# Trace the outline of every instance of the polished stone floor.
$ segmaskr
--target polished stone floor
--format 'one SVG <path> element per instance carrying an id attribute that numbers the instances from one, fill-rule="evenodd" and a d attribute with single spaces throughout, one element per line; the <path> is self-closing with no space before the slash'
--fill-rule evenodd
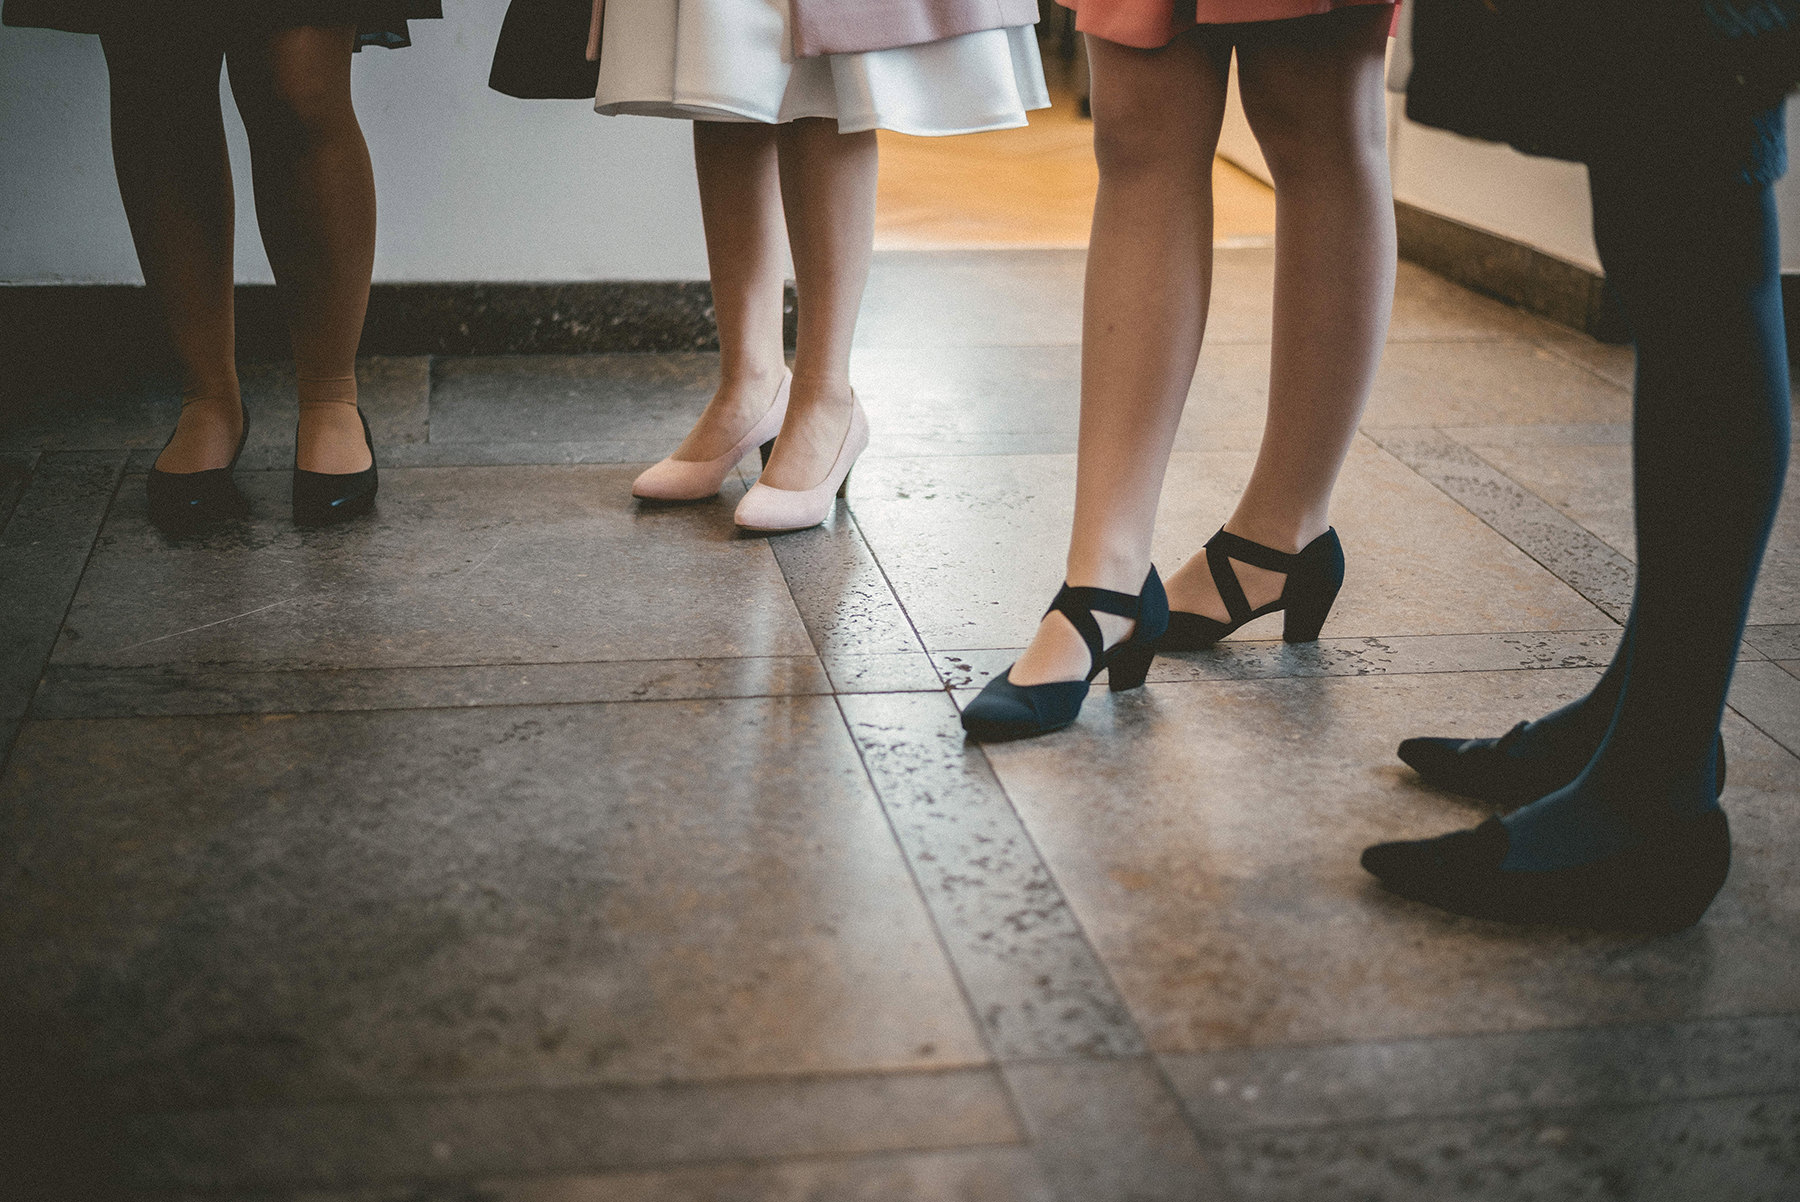
<path id="1" fill-rule="evenodd" d="M 730 502 L 646 509 L 628 497 L 637 466 L 667 450 L 710 391 L 708 355 L 368 361 L 363 384 L 384 467 L 378 515 L 339 531 L 296 531 L 284 512 L 292 412 L 286 368 L 251 371 L 250 520 L 203 538 L 170 542 L 145 524 L 141 481 L 175 409 L 165 382 L 77 388 L 37 399 L 0 434 L 0 1139 L 16 1163 L 0 1194 L 328 1202 L 731 1202 L 1594 1199 L 1742 1202 L 1800 1198 L 1800 522 L 1790 487 L 1726 721 L 1737 858 L 1729 884 L 1699 928 L 1654 940 L 1457 921 L 1380 893 L 1355 862 L 1368 841 L 1478 821 L 1481 808 L 1423 787 L 1391 754 L 1408 733 L 1495 733 L 1585 690 L 1612 649 L 1630 593 L 1627 355 L 1404 268 L 1392 344 L 1339 496 L 1351 577 L 1319 645 L 1287 649 L 1262 625 L 1208 653 L 1160 658 L 1146 691 L 1094 698 L 1077 726 L 1047 739 L 984 749 L 963 742 L 955 707 L 1013 656 L 1057 584 L 1073 479 L 1081 252 L 889 253 L 877 264 L 855 369 L 875 441 L 828 526 L 777 540 L 734 536 Z M 1222 251 L 1213 326 L 1165 495 L 1158 559 L 1171 570 L 1216 528 L 1252 463 L 1268 352 L 1270 253 Z"/>

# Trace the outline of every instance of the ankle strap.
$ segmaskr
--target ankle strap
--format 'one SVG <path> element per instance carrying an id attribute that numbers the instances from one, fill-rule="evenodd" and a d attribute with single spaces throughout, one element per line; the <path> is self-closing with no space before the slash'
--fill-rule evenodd
<path id="1" fill-rule="evenodd" d="M 1097 612 L 1134 620 L 1142 616 L 1144 594 L 1151 589 L 1153 580 L 1161 587 L 1153 565 L 1147 575 L 1143 591 L 1136 595 L 1092 587 L 1063 584 L 1045 614 L 1060 611 L 1082 637 L 1090 653 L 1092 664 L 1098 665 L 1105 653 L 1105 641 L 1099 625 L 1092 615 Z"/>
<path id="2" fill-rule="evenodd" d="M 1297 553 L 1286 553 L 1232 534 L 1222 528 L 1204 545 L 1210 574 L 1231 621 L 1240 625 L 1250 619 L 1254 611 L 1250 605 L 1230 561 L 1236 560 L 1262 569 L 1291 575 L 1297 562 L 1302 558 L 1305 549 Z"/>

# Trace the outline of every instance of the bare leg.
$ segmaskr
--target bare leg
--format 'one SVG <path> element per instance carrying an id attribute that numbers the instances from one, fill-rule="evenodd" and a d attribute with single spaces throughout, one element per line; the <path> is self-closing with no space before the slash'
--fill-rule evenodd
<path id="1" fill-rule="evenodd" d="M 1270 23 L 1239 42 L 1240 87 L 1245 109 L 1274 179 L 1277 207 L 1275 306 L 1269 407 L 1261 448 L 1250 482 L 1224 528 L 1257 543 L 1292 553 L 1326 531 L 1333 488 L 1369 396 L 1391 313 L 1396 255 L 1393 204 L 1387 164 L 1383 71 L 1389 9 L 1359 6 L 1324 16 Z M 1202 555 L 1194 555 L 1166 582 L 1172 607 L 1224 620 L 1228 615 Z M 1278 598 L 1284 575 L 1237 563 L 1236 571 L 1252 607 Z"/>
<path id="2" fill-rule="evenodd" d="M 802 490 L 817 486 L 827 475 L 849 427 L 852 396 L 849 375 L 851 345 L 872 255 L 878 152 L 874 132 L 839 134 L 835 120 L 803 119 L 779 126 L 778 145 L 781 191 L 797 280 L 799 323 L 793 382 L 788 413 L 762 480 L 775 488 Z"/>
<path id="3" fill-rule="evenodd" d="M 110 80 L 114 162 L 120 191 L 147 286 L 161 308 L 182 372 L 183 409 L 175 434 L 156 462 L 161 471 L 184 473 L 221 468 L 233 458 L 242 428 L 234 355 L 233 288 L 234 199 L 219 96 L 222 49 L 195 45 L 189 38 L 147 41 L 135 36 L 103 39 Z"/>
<path id="4" fill-rule="evenodd" d="M 1136 594 L 1149 568 L 1152 534 L 1162 482 L 1205 330 L 1212 265 L 1212 161 L 1225 104 L 1230 52 L 1199 30 L 1155 51 L 1137 50 L 1089 37 L 1096 156 L 1100 173 L 1084 296 L 1081 411 L 1075 515 L 1066 575 L 1068 583 Z M 1046 616 L 1030 646 L 1010 671 L 1013 682 L 1024 685 L 1085 676 L 1090 661 L 1086 645 L 1062 614 Z M 1109 646 L 1128 636 L 1132 623 L 1109 615 L 1096 615 Z"/>
<path id="5" fill-rule="evenodd" d="M 302 470 L 348 474 L 368 468 L 371 459 L 357 414 L 355 359 L 367 306 L 375 243 L 375 190 L 369 155 L 351 102 L 350 69 L 354 30 L 348 27 L 291 27 L 231 47 L 227 58 L 233 91 L 250 137 L 259 225 L 286 307 L 299 379 L 301 404 L 296 463 Z"/>
<path id="6" fill-rule="evenodd" d="M 672 456 L 678 460 L 707 461 L 727 453 L 768 410 L 785 364 L 782 317 L 785 265 L 782 251 L 785 241 L 775 127 L 758 123 L 694 122 L 694 148 L 713 297 L 721 350 L 721 379 L 709 406 Z"/>

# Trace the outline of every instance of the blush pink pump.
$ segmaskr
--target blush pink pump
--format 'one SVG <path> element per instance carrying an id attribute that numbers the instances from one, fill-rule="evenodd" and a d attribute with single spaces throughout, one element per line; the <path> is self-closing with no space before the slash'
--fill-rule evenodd
<path id="1" fill-rule="evenodd" d="M 751 447 L 760 447 L 766 464 L 770 444 L 778 433 L 786 414 L 792 379 L 791 372 L 785 371 L 768 411 L 733 448 L 718 458 L 706 461 L 688 461 L 667 457 L 647 469 L 634 480 L 632 495 L 642 499 L 660 501 L 700 500 L 716 495 L 731 472 Z"/>
<path id="2" fill-rule="evenodd" d="M 820 483 L 807 490 L 787 490 L 766 485 L 759 480 L 748 490 L 735 510 L 734 521 L 739 528 L 755 532 L 772 533 L 805 529 L 822 524 L 830 514 L 835 497 L 844 497 L 851 468 L 869 443 L 869 426 L 865 412 L 853 392 L 851 419 L 842 444 L 829 471 Z"/>

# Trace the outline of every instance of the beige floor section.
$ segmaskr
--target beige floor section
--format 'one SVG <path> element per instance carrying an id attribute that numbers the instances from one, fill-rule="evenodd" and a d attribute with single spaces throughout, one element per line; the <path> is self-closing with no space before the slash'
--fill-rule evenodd
<path id="1" fill-rule="evenodd" d="M 879 135 L 882 158 L 876 241 L 877 249 L 935 249 L 985 247 L 1086 247 L 1098 175 L 1092 153 L 1092 123 L 1078 115 L 1075 96 L 1065 88 L 1054 88 L 1052 109 L 1032 114 L 1028 128 L 946 138 L 913 137 L 884 131 Z M 1223 160 L 1214 159 L 1215 240 L 1229 244 L 1273 236 L 1275 195 L 1265 184 Z"/>

